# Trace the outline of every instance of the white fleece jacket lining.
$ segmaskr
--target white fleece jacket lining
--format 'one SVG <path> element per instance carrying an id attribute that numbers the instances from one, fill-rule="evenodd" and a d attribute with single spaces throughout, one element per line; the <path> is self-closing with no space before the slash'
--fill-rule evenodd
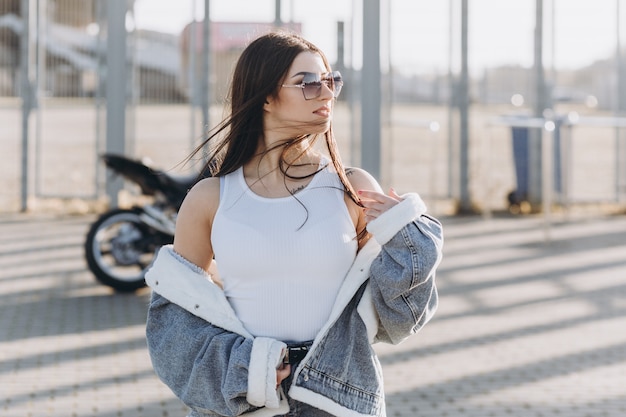
<path id="1" fill-rule="evenodd" d="M 286 344 L 270 338 L 258 337 L 254 339 L 251 353 L 250 364 L 248 372 L 248 387 L 247 400 L 250 404 L 261 407 L 263 406 L 275 409 L 279 407 L 280 396 L 276 388 L 276 369 L 282 360 L 283 354 Z"/>
<path id="2" fill-rule="evenodd" d="M 356 411 L 344 407 L 326 397 L 299 386 L 292 385 L 289 391 L 289 395 L 294 399 L 298 401 L 314 405 L 316 407 L 336 416 L 347 417 L 363 417 L 364 415 Z"/>

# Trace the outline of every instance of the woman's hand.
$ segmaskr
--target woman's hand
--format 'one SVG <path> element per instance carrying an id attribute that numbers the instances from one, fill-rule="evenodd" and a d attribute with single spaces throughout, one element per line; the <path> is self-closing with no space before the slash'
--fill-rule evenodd
<path id="1" fill-rule="evenodd" d="M 277 382 L 276 386 L 277 390 L 283 380 L 287 378 L 290 374 L 291 370 L 291 365 L 287 363 L 281 363 L 277 370 L 276 369 L 277 381 Z"/>
<path id="2" fill-rule="evenodd" d="M 366 224 L 378 217 L 383 213 L 400 202 L 403 199 L 397 194 L 393 188 L 391 188 L 388 195 L 380 192 L 368 190 L 359 190 L 358 194 L 361 198 L 361 202 L 363 206 L 364 217 Z"/>

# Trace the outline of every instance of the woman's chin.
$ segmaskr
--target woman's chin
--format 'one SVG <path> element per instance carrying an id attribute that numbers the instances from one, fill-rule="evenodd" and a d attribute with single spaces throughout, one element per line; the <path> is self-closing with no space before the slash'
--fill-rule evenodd
<path id="1" fill-rule="evenodd" d="M 330 117 L 315 123 L 311 125 L 312 134 L 321 134 L 325 133 L 330 129 L 331 123 L 331 119 Z"/>

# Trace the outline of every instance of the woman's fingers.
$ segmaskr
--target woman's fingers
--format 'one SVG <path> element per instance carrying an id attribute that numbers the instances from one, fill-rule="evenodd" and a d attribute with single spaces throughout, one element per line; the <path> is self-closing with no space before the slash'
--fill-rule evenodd
<path id="1" fill-rule="evenodd" d="M 397 204 L 401 201 L 401 197 L 397 194 L 393 188 L 391 188 L 388 195 L 376 191 L 368 190 L 359 190 L 358 193 L 361 198 L 361 202 L 363 206 L 363 210 L 365 215 L 365 221 L 368 222 L 376 218 L 389 209 Z"/>
<path id="2" fill-rule="evenodd" d="M 276 388 L 277 386 L 277 389 L 281 382 L 289 376 L 291 371 L 291 365 L 289 364 L 281 363 L 277 369 L 276 372 L 277 377 L 277 381 Z"/>
<path id="3" fill-rule="evenodd" d="M 396 192 L 394 188 L 390 188 L 389 195 L 393 198 L 397 200 L 398 202 L 402 200 L 402 199 Z"/>

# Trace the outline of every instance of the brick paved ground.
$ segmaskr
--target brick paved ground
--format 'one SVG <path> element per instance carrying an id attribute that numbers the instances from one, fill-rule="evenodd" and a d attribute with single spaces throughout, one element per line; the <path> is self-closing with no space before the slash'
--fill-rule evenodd
<path id="1" fill-rule="evenodd" d="M 567 222 L 557 219 L 546 235 L 541 217 L 461 217 L 444 219 L 446 235 L 445 255 L 438 279 L 442 305 L 434 320 L 418 335 L 397 347 L 379 346 L 387 387 L 389 416 L 423 417 L 460 416 L 514 416 L 621 417 L 626 415 L 626 216 L 570 218 Z M 153 375 L 145 347 L 144 324 L 148 293 L 145 289 L 133 295 L 119 295 L 96 283 L 86 268 L 82 255 L 83 237 L 93 216 L 10 215 L 0 215 L 0 417 L 127 417 L 185 416 L 185 409 Z"/>

